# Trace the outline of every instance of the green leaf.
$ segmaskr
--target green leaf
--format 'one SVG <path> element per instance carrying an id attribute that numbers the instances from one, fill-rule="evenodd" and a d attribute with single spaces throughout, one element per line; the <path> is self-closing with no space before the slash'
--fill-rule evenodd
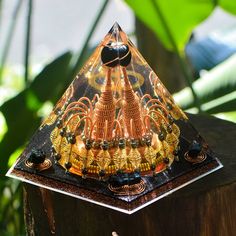
<path id="1" fill-rule="evenodd" d="M 0 144 L 1 162 L 0 161 L 1 176 L 7 169 L 7 165 L 9 157 L 17 148 L 24 145 L 28 139 L 40 124 L 40 119 L 37 115 L 37 110 L 41 101 L 42 105 L 45 101 L 50 100 L 54 101 L 60 97 L 65 89 L 64 85 L 68 82 L 68 71 L 69 65 L 71 58 L 71 54 L 68 52 L 59 57 L 49 64 L 39 73 L 31 84 L 24 90 L 16 96 L 4 103 L 0 108 L 5 118 L 8 127 L 8 131 L 5 135 Z M 36 107 L 34 110 L 34 105 Z"/>
<path id="2" fill-rule="evenodd" d="M 235 110 L 235 106 L 236 94 L 235 92 L 236 88 L 236 54 L 214 68 L 201 78 L 194 82 L 193 86 L 202 104 L 202 110 L 212 113 L 223 111 Z M 194 105 L 193 97 L 189 88 L 186 88 L 173 95 L 176 101 L 182 108 L 187 109 L 193 107 Z"/>
<path id="3" fill-rule="evenodd" d="M 220 7 L 232 14 L 236 14 L 236 1 L 234 0 L 218 0 L 218 3 Z"/>
<path id="4" fill-rule="evenodd" d="M 215 114 L 216 117 L 226 120 L 236 123 L 236 111 L 231 111 L 233 112 L 227 112 Z"/>
<path id="5" fill-rule="evenodd" d="M 204 20 L 211 12 L 213 8 L 213 0 L 155 0 L 159 10 L 162 14 L 173 38 L 179 50 L 183 50 L 185 45 L 189 38 L 194 27 Z M 167 33 L 160 16 L 153 7 L 152 0 L 126 0 L 127 4 L 134 10 L 135 15 L 149 27 L 156 35 L 167 49 L 174 51 L 173 45 Z"/>
<path id="6" fill-rule="evenodd" d="M 27 91 L 26 96 L 26 105 L 29 110 L 36 111 L 42 106 L 42 104 L 38 99 L 36 95 L 34 94 L 32 90 L 28 90 L 30 91 Z"/>
<path id="7" fill-rule="evenodd" d="M 207 103 L 203 104 L 202 109 L 204 111 L 208 113 L 213 114 L 221 112 L 226 112 L 235 111 L 236 103 L 236 91 L 235 91 L 231 93 L 230 93 L 218 98 L 211 101 Z"/>
<path id="8" fill-rule="evenodd" d="M 69 71 L 69 63 L 72 57 L 71 53 L 67 52 L 61 56 L 56 59 L 51 63 L 44 68 L 43 71 L 36 76 L 30 87 L 33 92 L 38 99 L 39 101 L 44 102 L 48 100 L 51 100 L 52 102 L 56 102 L 62 94 L 63 90 L 64 90 L 66 85 L 72 81 L 72 80 L 73 79 L 68 77 Z"/>

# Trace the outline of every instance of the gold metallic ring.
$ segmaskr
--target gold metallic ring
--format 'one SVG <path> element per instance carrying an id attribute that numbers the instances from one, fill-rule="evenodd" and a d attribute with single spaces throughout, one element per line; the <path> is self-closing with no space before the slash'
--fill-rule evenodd
<path id="1" fill-rule="evenodd" d="M 187 161 L 192 163 L 195 164 L 203 162 L 207 157 L 208 156 L 204 153 L 202 153 L 195 158 L 189 156 L 187 151 L 184 155 L 184 157 Z"/>
<path id="2" fill-rule="evenodd" d="M 140 183 L 135 184 L 131 185 L 126 185 L 119 187 L 113 187 L 110 183 L 108 186 L 109 189 L 117 195 L 124 196 L 124 195 L 128 195 L 132 196 L 133 195 L 137 195 L 143 192 L 144 192 L 144 191 L 146 187 L 146 185 L 143 179 L 141 179 Z"/>
<path id="3" fill-rule="evenodd" d="M 30 163 L 27 159 L 25 162 L 25 164 L 28 168 L 38 170 L 36 171 L 40 171 L 48 169 L 52 166 L 52 164 L 51 160 L 50 160 L 46 158 L 44 162 L 39 164 L 35 164 L 31 162 Z"/>
<path id="4" fill-rule="evenodd" d="M 98 83 L 97 80 L 98 79 L 100 78 L 105 81 L 105 79 L 104 72 L 102 71 L 99 72 L 93 75 L 89 74 L 87 74 L 88 81 L 89 85 L 98 90 L 101 90 L 103 88 L 104 84 L 102 81 L 102 83 Z M 133 89 L 136 89 L 142 86 L 144 82 L 144 77 L 140 74 L 136 72 L 132 71 L 127 71 L 128 76 L 132 76 L 136 78 L 138 80 L 133 83 L 131 83 Z M 116 86 L 113 82 L 111 90 L 113 91 L 118 90 L 120 90 L 122 85 L 121 84 L 120 82 L 118 86 Z"/>

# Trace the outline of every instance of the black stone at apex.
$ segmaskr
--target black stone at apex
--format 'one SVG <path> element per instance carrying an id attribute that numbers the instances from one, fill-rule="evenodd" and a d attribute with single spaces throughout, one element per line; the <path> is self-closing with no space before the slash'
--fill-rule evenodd
<path id="1" fill-rule="evenodd" d="M 114 67 L 118 65 L 124 66 L 124 67 L 128 66 L 131 60 L 131 53 L 129 48 L 128 45 L 123 44 L 119 45 L 114 45 L 114 46 L 110 43 L 102 49 L 101 55 L 101 59 L 104 64 L 109 67 Z"/>

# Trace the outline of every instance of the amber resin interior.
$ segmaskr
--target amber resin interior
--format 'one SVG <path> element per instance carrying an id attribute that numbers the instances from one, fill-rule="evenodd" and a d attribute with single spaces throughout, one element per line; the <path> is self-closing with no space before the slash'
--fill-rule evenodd
<path id="1" fill-rule="evenodd" d="M 174 102 L 171 96 L 155 74 L 126 35 L 116 23 L 96 49 L 55 107 L 51 114 L 42 124 L 41 128 L 48 125 L 56 124 L 50 135 L 52 146 L 52 154 L 56 162 L 67 171 L 83 177 L 102 178 L 118 173 L 127 173 L 138 172 L 142 175 L 151 175 L 164 170 L 173 163 L 178 152 L 180 130 L 175 121 L 179 119 L 188 119 L 182 111 Z"/>

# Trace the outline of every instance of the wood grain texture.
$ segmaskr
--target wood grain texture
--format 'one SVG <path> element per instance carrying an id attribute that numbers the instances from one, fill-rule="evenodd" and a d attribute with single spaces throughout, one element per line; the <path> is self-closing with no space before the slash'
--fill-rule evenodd
<path id="1" fill-rule="evenodd" d="M 214 151 L 219 154 L 220 159 L 225 167 L 187 186 L 167 197 L 131 215 L 127 215 L 116 211 L 73 198 L 57 193 L 46 190 L 41 190 L 37 187 L 28 184 L 24 184 L 24 194 L 25 218 L 28 235 L 103 235 L 115 235 L 114 231 L 119 235 L 151 236 L 160 235 L 187 235 L 195 236 L 204 235 L 210 236 L 214 235 L 231 236 L 235 235 L 236 229 L 236 154 L 236 147 L 235 143 L 236 137 L 236 125 L 232 123 L 211 117 L 205 116 L 197 116 L 191 115 L 190 118 L 196 128 L 207 141 Z"/>

